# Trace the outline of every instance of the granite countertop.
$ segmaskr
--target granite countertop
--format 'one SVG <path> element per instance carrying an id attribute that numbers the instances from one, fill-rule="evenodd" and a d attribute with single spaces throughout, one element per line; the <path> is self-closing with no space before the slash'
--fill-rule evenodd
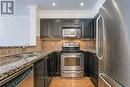
<path id="1" fill-rule="evenodd" d="M 27 53 L 15 55 L 3 58 L 0 59 L 0 82 L 4 79 L 8 77 L 9 76 L 13 75 L 14 74 L 18 71 L 25 68 L 26 67 L 43 58 L 45 58 L 45 57 L 55 51 L 40 51 L 38 52 Z M 95 51 L 95 50 L 87 50 L 87 52 L 97 53 Z"/>
<path id="2" fill-rule="evenodd" d="M 40 52 L 32 52 L 32 55 L 30 52 L 30 55 L 26 53 L 27 54 L 21 54 L 12 56 L 6 57 L 0 60 L 0 81 L 1 81 L 11 75 L 17 72 L 17 71 L 26 67 L 43 58 L 49 54 L 53 52 L 51 51 L 42 51 Z"/>
<path id="3" fill-rule="evenodd" d="M 87 50 L 87 52 L 96 53 L 96 50 Z"/>

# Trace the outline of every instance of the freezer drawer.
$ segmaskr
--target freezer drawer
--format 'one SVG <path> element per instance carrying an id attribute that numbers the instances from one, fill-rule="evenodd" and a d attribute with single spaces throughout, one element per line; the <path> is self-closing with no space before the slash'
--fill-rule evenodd
<path id="1" fill-rule="evenodd" d="M 100 70 L 99 69 L 98 80 L 98 87 L 124 87 L 122 86 L 110 77 L 102 71 Z"/>

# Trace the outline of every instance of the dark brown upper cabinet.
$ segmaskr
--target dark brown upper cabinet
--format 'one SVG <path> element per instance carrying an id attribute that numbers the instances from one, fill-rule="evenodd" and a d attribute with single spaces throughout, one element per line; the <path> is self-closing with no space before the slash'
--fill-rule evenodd
<path id="1" fill-rule="evenodd" d="M 95 26 L 95 20 L 93 19 L 94 20 L 90 19 L 82 19 L 81 26 L 82 24 L 82 38 L 86 38 L 91 39 L 92 38 L 96 38 L 96 26 L 95 28 L 96 24 Z"/>
<path id="2" fill-rule="evenodd" d="M 61 24 L 61 20 L 59 19 L 41 19 L 40 22 L 40 35 L 41 37 L 50 38 L 60 38 L 61 36 L 61 27 L 62 29 Z"/>
<path id="3" fill-rule="evenodd" d="M 65 28 L 70 28 L 68 27 L 73 28 L 80 28 L 82 33 L 81 35 L 83 36 L 80 38 L 85 39 L 97 38 L 96 37 L 96 24 L 94 19 L 41 19 L 40 22 L 40 35 L 41 37 L 50 38 L 62 38 L 62 29 Z"/>
<path id="4" fill-rule="evenodd" d="M 80 22 L 82 21 L 79 19 L 62 19 L 62 27 L 81 27 Z"/>
<path id="5" fill-rule="evenodd" d="M 52 31 L 52 37 L 60 38 L 61 37 L 61 33 L 62 27 L 61 20 L 59 19 L 53 19 L 52 22 L 52 29 L 51 27 Z"/>
<path id="6" fill-rule="evenodd" d="M 51 28 L 51 20 L 47 19 L 41 19 L 40 22 L 40 36 L 43 37 L 50 37 L 51 36 L 50 32 Z"/>

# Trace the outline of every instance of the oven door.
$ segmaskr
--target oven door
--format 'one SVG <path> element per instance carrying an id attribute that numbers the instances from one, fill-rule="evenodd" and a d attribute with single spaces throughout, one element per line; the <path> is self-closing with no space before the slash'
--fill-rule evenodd
<path id="1" fill-rule="evenodd" d="M 61 70 L 64 71 L 80 71 L 84 70 L 84 61 L 83 63 L 84 58 L 82 54 L 83 53 L 63 53 L 61 56 Z"/>

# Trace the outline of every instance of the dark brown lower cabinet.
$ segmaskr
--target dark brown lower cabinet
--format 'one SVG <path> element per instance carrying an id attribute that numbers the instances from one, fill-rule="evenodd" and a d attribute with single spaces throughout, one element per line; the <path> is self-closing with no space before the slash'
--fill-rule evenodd
<path id="1" fill-rule="evenodd" d="M 86 77 L 90 76 L 90 65 L 91 65 L 90 61 L 90 57 L 91 53 L 85 52 L 84 53 L 84 76 Z"/>
<path id="2" fill-rule="evenodd" d="M 55 52 L 49 55 L 47 60 L 48 72 L 48 76 L 60 76 L 60 53 L 59 52 Z"/>
<path id="3" fill-rule="evenodd" d="M 60 76 L 60 53 L 59 52 L 55 52 L 51 54 L 50 54 L 44 58 L 38 61 L 34 64 L 34 82 L 35 86 L 33 87 L 48 87 L 49 85 L 50 80 L 52 76 Z"/>
<path id="4" fill-rule="evenodd" d="M 91 73 L 90 71 L 90 76 L 92 80 L 95 84 L 97 87 L 98 83 L 98 59 L 95 53 L 91 53 L 91 60 L 90 58 L 91 66 L 91 71 L 90 69 Z"/>
<path id="5" fill-rule="evenodd" d="M 98 59 L 95 53 L 87 52 L 85 52 L 84 55 L 84 76 L 89 77 L 87 76 L 91 77 L 92 80 L 97 87 L 98 83 Z"/>
<path id="6" fill-rule="evenodd" d="M 44 59 L 37 61 L 34 65 L 34 87 L 45 87 L 45 80 L 44 82 L 45 78 L 45 72 L 46 74 L 45 69 L 45 59 Z"/>

